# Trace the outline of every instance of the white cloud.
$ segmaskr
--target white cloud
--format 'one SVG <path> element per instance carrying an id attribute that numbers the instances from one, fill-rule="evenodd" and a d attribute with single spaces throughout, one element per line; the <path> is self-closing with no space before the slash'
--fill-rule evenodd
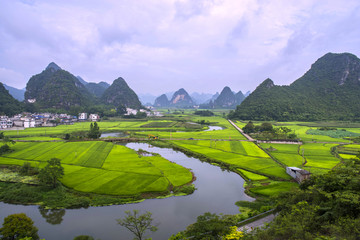
<path id="1" fill-rule="evenodd" d="M 158 94 L 183 87 L 191 91 L 220 91 L 226 84 L 237 90 L 253 89 L 268 76 L 282 84 L 287 84 L 299 77 L 309 68 L 310 64 L 326 52 L 346 51 L 359 54 L 360 31 L 356 24 L 360 18 L 356 11 L 360 5 L 357 0 L 349 1 L 345 5 L 341 1 L 309 0 L 295 2 L 284 0 L 265 1 L 261 0 L 156 0 L 122 1 L 108 0 L 100 2 L 94 0 L 70 1 L 0 1 L 0 38 L 0 68 L 13 70 L 12 75 L 0 70 L 0 78 L 22 79 L 15 83 L 22 87 L 31 75 L 41 72 L 49 62 L 54 61 L 63 68 L 90 81 L 111 81 L 120 76 L 124 77 L 137 92 L 152 92 Z"/>

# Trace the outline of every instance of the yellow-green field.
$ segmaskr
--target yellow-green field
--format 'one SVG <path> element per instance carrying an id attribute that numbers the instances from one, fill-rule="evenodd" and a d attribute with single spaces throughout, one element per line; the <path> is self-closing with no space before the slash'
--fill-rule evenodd
<path id="1" fill-rule="evenodd" d="M 65 171 L 65 174 L 61 181 L 64 185 L 79 191 L 113 195 L 135 195 L 150 192 L 166 192 L 172 186 L 180 186 L 188 183 L 192 181 L 192 175 L 189 170 L 179 165 L 172 163 L 158 155 L 154 156 L 143 156 L 126 147 L 105 142 L 92 141 L 88 142 L 44 142 L 40 143 L 28 142 L 19 142 L 13 146 L 13 152 L 4 155 L 0 157 L 0 164 L 22 165 L 26 162 L 30 162 L 34 166 L 43 167 L 49 159 L 56 157 L 60 159 Z"/>

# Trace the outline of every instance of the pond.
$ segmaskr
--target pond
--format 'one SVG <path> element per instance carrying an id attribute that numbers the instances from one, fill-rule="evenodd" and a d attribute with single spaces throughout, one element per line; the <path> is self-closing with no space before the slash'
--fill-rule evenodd
<path id="1" fill-rule="evenodd" d="M 110 132 L 108 133 L 104 132 L 106 133 L 101 133 L 100 139 L 101 138 L 111 137 L 118 138 L 122 138 L 130 136 L 124 132 Z"/>
<path id="2" fill-rule="evenodd" d="M 210 128 L 203 131 L 213 131 L 218 130 L 222 130 L 225 128 L 218 126 L 207 126 Z"/>
<path id="3" fill-rule="evenodd" d="M 197 179 L 194 183 L 197 189 L 192 195 L 162 199 L 149 199 L 140 203 L 123 205 L 100 207 L 91 207 L 87 209 L 63 210 L 59 210 L 51 212 L 40 212 L 38 206 L 29 206 L 15 205 L 0 203 L 0 217 L 2 225 L 3 218 L 10 214 L 23 212 L 33 219 L 36 225 L 39 229 L 39 236 L 48 240 L 73 239 L 75 236 L 84 234 L 93 236 L 96 239 L 108 240 L 115 239 L 134 239 L 129 231 L 117 224 L 116 219 L 123 217 L 126 210 L 138 209 L 142 212 L 149 211 L 153 213 L 154 222 L 159 223 L 157 232 L 148 235 L 154 239 L 167 239 L 173 234 L 185 229 L 188 225 L 196 221 L 196 217 L 206 212 L 216 213 L 235 214 L 239 212 L 235 202 L 241 200 L 253 201 L 254 200 L 245 194 L 243 186 L 244 180 L 238 175 L 231 172 L 223 171 L 219 168 L 208 163 L 202 162 L 195 158 L 189 157 L 182 153 L 166 148 L 157 148 L 144 143 L 129 143 L 125 146 L 137 150 L 140 148 L 147 151 L 158 153 L 170 161 L 175 162 L 185 167 L 192 169 Z"/>

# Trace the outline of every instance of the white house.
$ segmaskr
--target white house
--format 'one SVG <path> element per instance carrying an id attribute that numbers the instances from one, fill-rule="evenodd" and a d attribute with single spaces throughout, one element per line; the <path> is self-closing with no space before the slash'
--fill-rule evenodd
<path id="1" fill-rule="evenodd" d="M 286 172 L 292 177 L 299 183 L 300 183 L 305 180 L 310 178 L 311 173 L 305 170 L 295 167 L 286 167 Z"/>
<path id="2" fill-rule="evenodd" d="M 81 120 L 87 120 L 88 118 L 88 114 L 86 113 L 79 113 L 79 115 L 78 119 Z"/>
<path id="3" fill-rule="evenodd" d="M 90 114 L 89 117 L 90 120 L 93 121 L 98 121 L 100 118 L 101 117 L 97 114 Z"/>
<path id="4" fill-rule="evenodd" d="M 31 118 L 30 120 L 30 118 L 26 118 L 24 121 L 24 128 L 31 128 L 35 127 L 36 123 L 35 119 Z"/>
<path id="5" fill-rule="evenodd" d="M 130 114 L 135 115 L 136 115 L 138 111 L 136 109 L 126 108 L 127 113 L 124 115 L 132 115 Z"/>

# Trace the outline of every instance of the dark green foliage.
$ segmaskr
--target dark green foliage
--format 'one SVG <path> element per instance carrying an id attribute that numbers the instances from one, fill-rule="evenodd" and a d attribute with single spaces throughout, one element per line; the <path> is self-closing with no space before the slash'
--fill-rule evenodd
<path id="1" fill-rule="evenodd" d="M 9 94 L 8 89 L 7 91 L 1 82 L 0 83 L 0 115 L 5 115 L 12 116 L 16 114 L 20 113 L 23 111 L 23 107 L 22 103 L 21 103 L 15 99 Z"/>
<path id="2" fill-rule="evenodd" d="M 94 102 L 92 95 L 88 92 L 84 85 L 72 74 L 60 68 L 52 62 L 43 72 L 32 77 L 30 79 L 26 87 L 25 100 L 32 99 L 36 99 L 36 106 L 42 109 L 49 109 L 49 108 L 70 110 L 73 107 L 86 107 L 92 105 Z"/>
<path id="3" fill-rule="evenodd" d="M 25 90 L 23 89 L 19 89 L 9 86 L 8 86 L 5 84 L 3 84 L 6 90 L 7 89 L 9 91 L 10 95 L 20 102 L 24 100 L 24 96 Z"/>
<path id="4" fill-rule="evenodd" d="M 216 240 L 220 240 L 225 235 L 229 233 L 229 227 L 234 225 L 235 223 L 233 218 L 229 216 L 225 215 L 226 216 L 221 216 L 207 212 L 197 217 L 197 222 L 194 223 L 188 226 L 184 232 L 183 230 L 183 235 L 190 239 L 199 240 L 203 239 Z"/>
<path id="5" fill-rule="evenodd" d="M 355 56 L 349 53 L 339 54 L 328 53 L 314 63 L 309 71 L 289 86 L 275 86 L 272 80 L 268 79 L 258 86 L 254 92 L 243 101 L 241 105 L 237 107 L 236 111 L 228 116 L 235 119 L 293 121 L 292 120 L 310 121 L 319 120 L 360 120 L 360 93 L 360 81 L 358 81 L 360 73 L 360 60 Z"/>
<path id="6" fill-rule="evenodd" d="M 1 146 L 0 149 L 0 155 L 2 155 L 3 154 L 11 151 L 11 147 L 10 149 L 9 145 L 5 144 Z"/>
<path id="7" fill-rule="evenodd" d="M 124 79 L 120 77 L 114 81 L 110 87 L 106 89 L 101 98 L 103 103 L 114 106 L 114 107 L 123 106 L 130 108 L 137 109 L 141 108 L 141 104 L 138 97 L 134 91 L 128 86 Z"/>
<path id="8" fill-rule="evenodd" d="M 26 162 L 20 167 L 19 172 L 21 175 L 25 175 L 30 176 L 35 175 L 39 173 L 39 170 L 36 168 L 31 167 L 31 164 L 28 162 Z"/>
<path id="9" fill-rule="evenodd" d="M 18 213 L 20 214 L 14 214 L 7 216 L 4 220 L 3 226 L 0 230 L 0 234 L 2 235 L 2 240 L 17 240 L 29 237 L 33 240 L 38 240 L 39 238 L 38 234 L 38 230 L 34 225 L 34 223 L 31 218 L 30 218 L 23 213 Z"/>
<path id="10" fill-rule="evenodd" d="M 204 116 L 214 116 L 214 113 L 208 110 L 197 110 L 199 111 L 195 111 L 194 115 L 195 113 L 195 115 Z"/>
<path id="11" fill-rule="evenodd" d="M 102 96 L 105 91 L 109 86 L 107 83 L 101 82 L 99 83 L 89 83 L 85 85 L 86 89 L 92 94 L 99 98 Z"/>
<path id="12" fill-rule="evenodd" d="M 215 99 L 213 106 L 213 108 L 220 108 L 233 109 L 242 102 L 245 98 L 245 97 L 240 90 L 238 93 L 234 94 L 230 88 L 226 86 L 222 91 L 219 96 Z"/>
<path id="13" fill-rule="evenodd" d="M 90 236 L 86 235 L 79 235 L 81 236 L 77 236 L 72 240 L 94 240 L 94 238 Z"/>
<path id="14" fill-rule="evenodd" d="M 324 237 L 319 239 L 360 239 L 360 158 L 348 160 L 342 165 L 323 175 L 312 176 L 310 180 L 306 181 L 300 186 L 301 190 L 294 190 L 291 192 L 285 193 L 278 198 L 278 206 L 279 216 L 270 224 L 268 228 L 262 231 L 256 231 L 245 236 L 244 239 L 314 239 L 321 236 Z"/>
<path id="15" fill-rule="evenodd" d="M 243 128 L 242 130 L 247 134 L 255 132 L 255 125 L 251 122 L 253 121 L 249 121 Z"/>
<path id="16" fill-rule="evenodd" d="M 144 235 L 147 230 L 149 230 L 153 232 L 157 231 L 157 226 L 153 225 L 152 221 L 153 221 L 151 212 L 147 212 L 143 214 L 140 215 L 138 210 L 133 210 L 133 212 L 127 211 L 125 211 L 126 215 L 127 216 L 122 219 L 117 219 L 117 223 L 122 226 L 126 228 L 135 235 L 134 239 L 139 240 L 140 240 L 144 239 Z"/>
<path id="17" fill-rule="evenodd" d="M 101 135 L 101 133 L 98 125 L 97 122 L 94 122 L 94 125 L 92 122 L 90 125 L 90 129 L 88 135 L 89 138 L 94 139 L 98 139 Z"/>
<path id="18" fill-rule="evenodd" d="M 64 174 L 64 170 L 62 166 L 61 165 L 61 160 L 57 158 L 53 158 L 48 161 L 47 160 L 47 165 L 42 169 L 40 171 L 38 177 L 41 183 L 43 183 L 45 185 L 49 185 L 53 187 L 54 188 L 56 187 L 58 179 L 61 179 Z"/>

